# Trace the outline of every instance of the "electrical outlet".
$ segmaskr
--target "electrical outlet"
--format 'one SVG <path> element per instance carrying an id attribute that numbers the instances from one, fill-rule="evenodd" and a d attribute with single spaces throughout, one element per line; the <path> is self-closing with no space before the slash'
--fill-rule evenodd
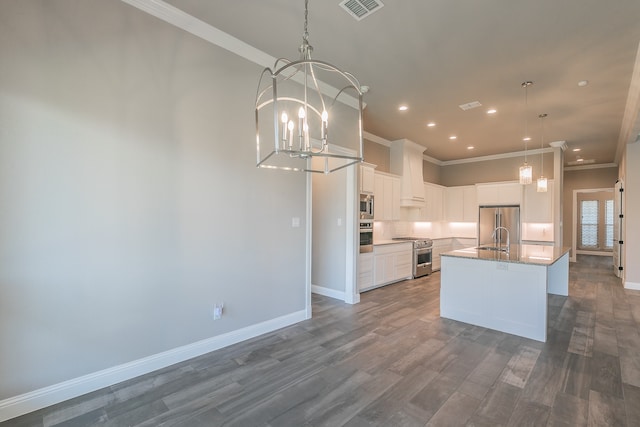
<path id="1" fill-rule="evenodd" d="M 213 320 L 219 320 L 221 317 L 223 313 L 224 303 L 216 303 L 215 305 L 214 303 L 213 314 Z"/>

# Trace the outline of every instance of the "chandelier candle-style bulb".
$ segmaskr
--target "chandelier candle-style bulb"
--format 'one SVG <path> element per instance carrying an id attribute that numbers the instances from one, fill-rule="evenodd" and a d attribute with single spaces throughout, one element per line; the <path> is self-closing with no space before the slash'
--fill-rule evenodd
<path id="1" fill-rule="evenodd" d="M 327 134 L 328 118 L 328 114 L 326 110 L 324 110 L 321 116 L 322 121 L 321 132 L 321 138 L 323 142 L 323 144 L 326 143 Z"/>
<path id="2" fill-rule="evenodd" d="M 304 107 L 300 107 L 298 111 L 299 125 L 298 123 L 299 133 L 299 137 L 302 138 L 303 136 L 303 129 L 305 116 L 305 112 L 303 108 Z"/>
<path id="3" fill-rule="evenodd" d="M 286 145 L 287 139 L 287 132 L 288 116 L 286 112 L 283 112 L 281 116 L 282 126 L 283 130 L 282 133 L 283 149 Z"/>
<path id="4" fill-rule="evenodd" d="M 287 127 L 289 132 L 290 137 L 289 140 L 289 150 L 293 149 L 292 148 L 293 140 L 293 135 L 294 125 L 295 127 L 293 120 L 289 120 Z"/>
<path id="5" fill-rule="evenodd" d="M 309 152 L 310 148 L 309 129 L 308 123 L 305 121 L 303 125 L 304 141 L 304 150 Z"/>

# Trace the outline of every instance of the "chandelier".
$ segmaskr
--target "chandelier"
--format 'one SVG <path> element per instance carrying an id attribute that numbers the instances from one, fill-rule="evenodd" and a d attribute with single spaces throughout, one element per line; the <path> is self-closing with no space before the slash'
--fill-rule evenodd
<path id="1" fill-rule="evenodd" d="M 363 105 L 362 96 L 365 89 L 352 74 L 341 70 L 327 62 L 311 59 L 313 49 L 308 40 L 308 0 L 305 0 L 304 29 L 299 59 L 293 62 L 279 57 L 272 68 L 264 68 L 259 80 L 255 106 L 257 167 L 264 168 L 320 173 L 329 173 L 363 161 L 363 133 L 362 129 Z M 340 145 L 335 144 L 336 136 L 341 136 Z M 318 157 L 321 161 L 310 161 Z"/>
<path id="2" fill-rule="evenodd" d="M 532 183 L 532 166 L 527 163 L 527 142 L 531 139 L 528 134 L 527 123 L 528 125 L 528 87 L 534 83 L 531 81 L 524 81 L 521 85 L 525 90 L 525 133 L 523 139 L 525 143 L 525 156 L 524 163 L 520 166 L 519 171 L 519 180 L 520 184 L 526 185 Z"/>
<path id="3" fill-rule="evenodd" d="M 544 156 L 543 150 L 544 144 L 544 119 L 548 114 L 544 113 L 538 116 L 541 120 L 541 159 L 540 176 L 537 180 L 537 192 L 547 192 L 547 178 L 543 176 Z"/>

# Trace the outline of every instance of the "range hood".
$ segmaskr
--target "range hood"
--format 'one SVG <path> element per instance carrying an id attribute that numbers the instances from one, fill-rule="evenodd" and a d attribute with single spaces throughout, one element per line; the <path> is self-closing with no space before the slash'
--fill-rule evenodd
<path id="1" fill-rule="evenodd" d="M 423 164 L 423 153 L 426 149 L 425 147 L 406 139 L 391 141 L 390 154 L 390 172 L 401 176 L 401 192 L 400 207 L 418 208 L 423 207 L 425 202 L 424 193 Z"/>

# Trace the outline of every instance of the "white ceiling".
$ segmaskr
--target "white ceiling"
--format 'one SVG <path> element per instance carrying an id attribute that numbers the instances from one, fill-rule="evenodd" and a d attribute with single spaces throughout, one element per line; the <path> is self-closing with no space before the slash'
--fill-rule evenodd
<path id="1" fill-rule="evenodd" d="M 567 163 L 575 161 L 577 154 L 571 149 L 580 148 L 582 158 L 601 164 L 616 162 L 616 148 L 636 138 L 621 131 L 640 40 L 640 0 L 536 0 L 382 0 L 385 7 L 358 22 L 339 6 L 340 0 L 309 0 L 309 41 L 314 47 L 314 58 L 330 62 L 351 73 L 371 89 L 365 96 L 365 131 L 388 140 L 406 138 L 427 147 L 426 155 L 444 161 L 522 151 L 525 117 L 523 81 L 530 80 L 528 125 L 531 136 L 530 149 L 542 146 L 539 113 L 548 113 L 544 126 L 544 142 L 563 140 L 569 146 L 565 158 Z M 167 0 L 170 4 L 274 57 L 297 58 L 303 28 L 304 0 Z M 479 100 L 481 107 L 463 112 L 457 105 Z M 638 108 L 637 104 L 624 121 L 633 122 L 637 134 Z M 485 114 L 489 106 L 499 110 L 493 117 Z M 409 110 L 401 113 L 397 109 L 400 104 L 408 104 Z M 586 87 L 578 87 L 579 80 L 589 80 Z M 430 120 L 438 123 L 433 129 L 425 126 Z M 456 135 L 458 140 L 450 141 L 449 135 Z"/>

